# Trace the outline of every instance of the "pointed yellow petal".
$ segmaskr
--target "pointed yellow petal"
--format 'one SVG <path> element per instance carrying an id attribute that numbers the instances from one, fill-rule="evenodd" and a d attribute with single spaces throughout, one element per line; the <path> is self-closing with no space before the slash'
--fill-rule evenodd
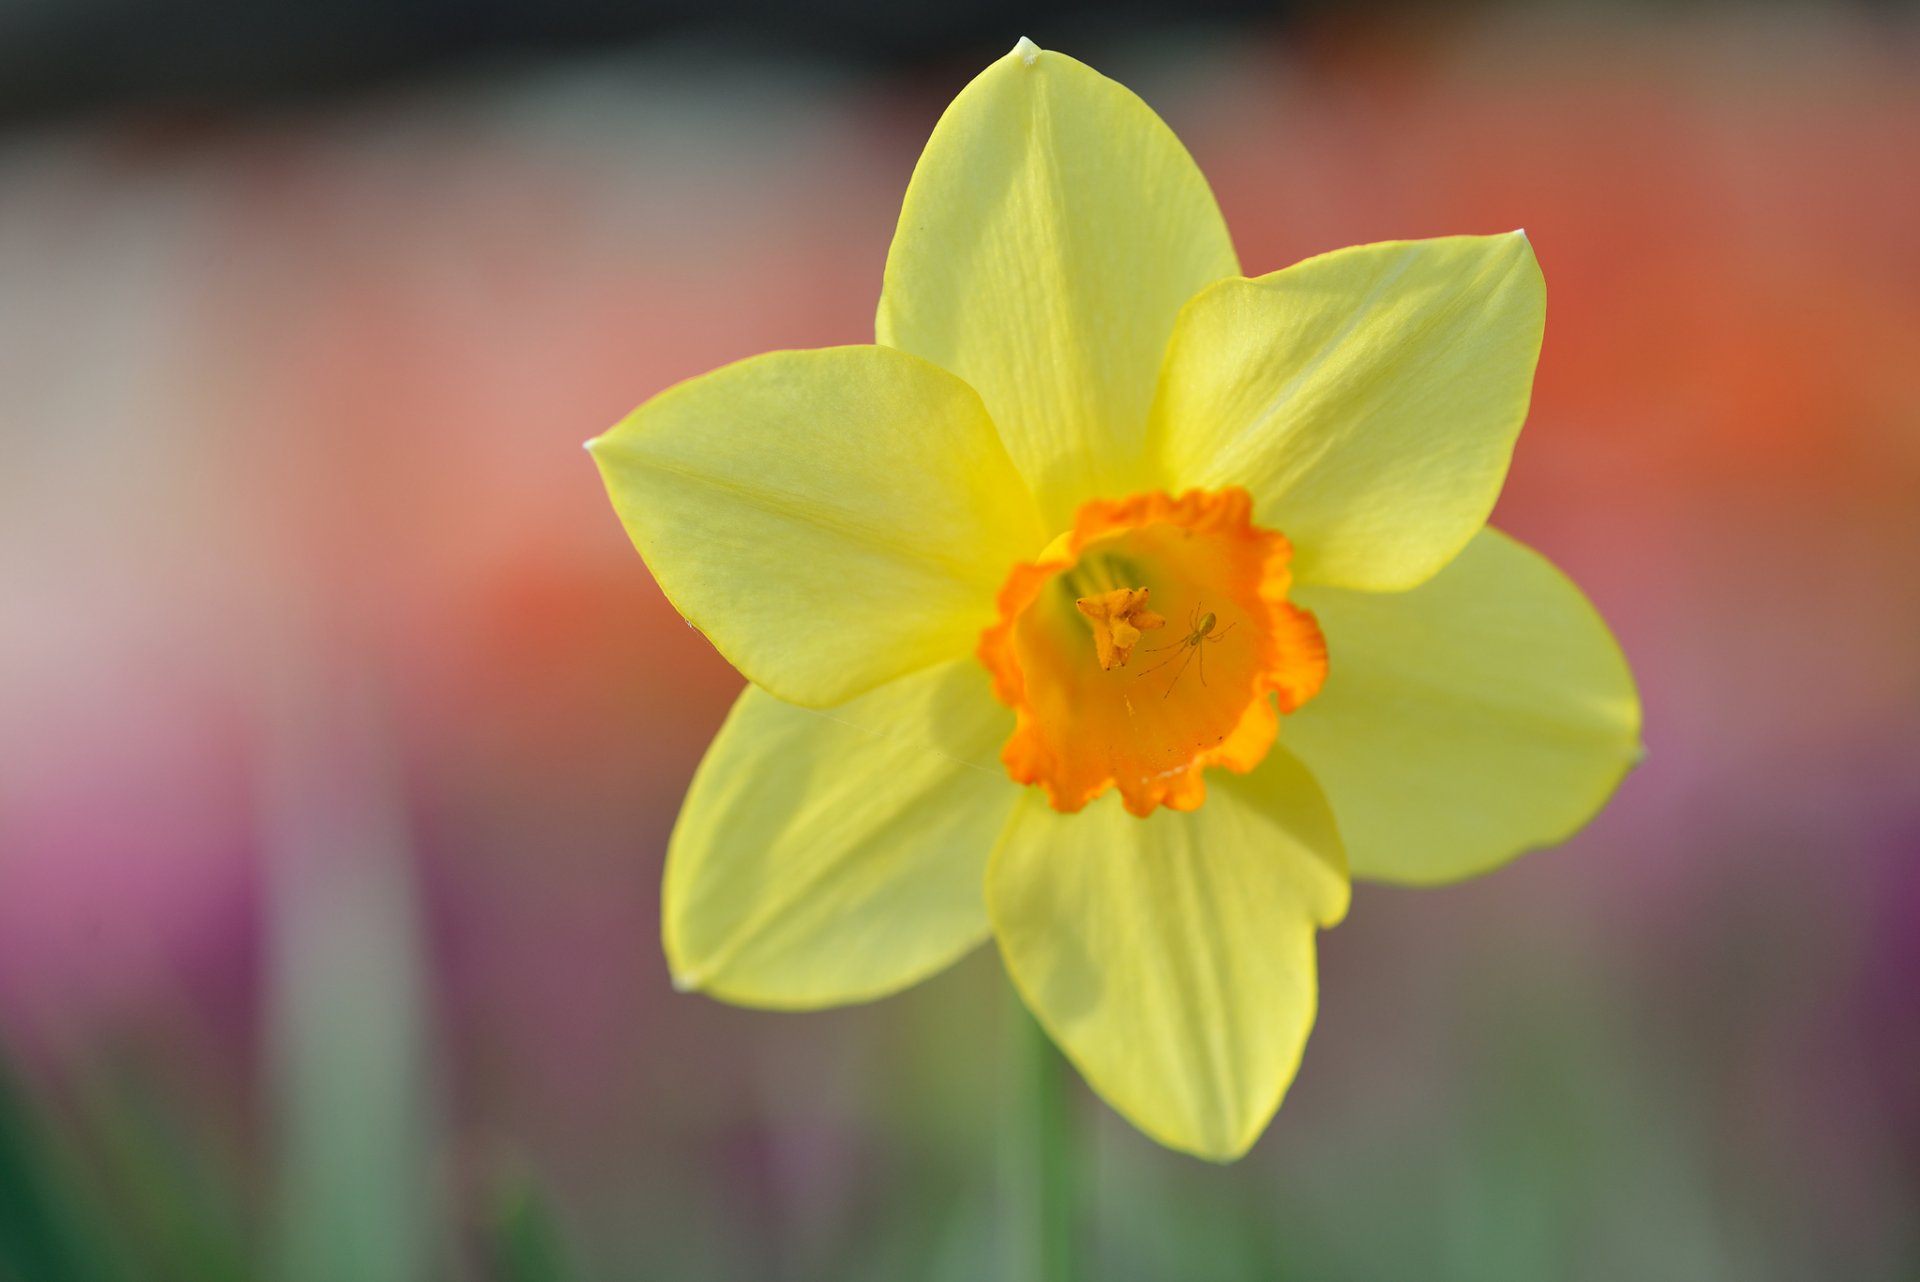
<path id="1" fill-rule="evenodd" d="M 1208 802 L 1195 812 L 1160 810 L 1145 820 L 1128 815 L 1112 793 L 1070 816 L 1053 811 L 1036 791 L 1025 795 L 988 870 L 988 902 L 1004 961 L 1029 1007 L 1094 1088 L 1140 1129 L 1165 1145 L 1217 1161 L 1243 1154 L 1265 1126 L 1296 1070 L 1316 1006 L 1314 928 L 1336 922 L 1347 908 L 1347 881 L 1334 820 L 1311 777 L 1278 748 L 1250 776 L 1212 773 Z"/>
<path id="2" fill-rule="evenodd" d="M 1054 527 L 1064 529 L 1078 503 L 1097 494 L 1154 488 L 1140 458 L 1146 417 L 1165 346 L 1179 308 L 1200 288 L 1239 270 L 1214 198 L 1194 162 L 1165 124 L 1131 92 L 1073 59 L 1023 43 L 964 88 L 939 121 L 912 177 L 888 260 L 877 320 L 878 341 L 921 355 L 966 379 L 979 393 Z"/>
<path id="3" fill-rule="evenodd" d="M 1444 567 L 1484 523 L 1499 493 L 1527 408 L 1543 330 L 1545 298 L 1542 278 L 1527 239 L 1519 234 L 1376 244 L 1335 251 L 1259 279 L 1222 282 L 1194 299 L 1182 314 L 1170 346 L 1153 416 L 1152 447 L 1175 487 L 1242 485 L 1255 495 L 1257 521 L 1284 532 L 1295 544 L 1298 580 L 1368 590 L 1404 590 Z"/>
<path id="4" fill-rule="evenodd" d="M 785 700 L 830 707 L 902 674 L 970 652 L 995 615 L 994 598 L 1010 566 L 1046 542 L 1031 498 L 973 392 L 957 377 L 889 347 L 844 348 L 771 353 L 740 362 L 662 392 L 590 445 L 618 514 L 670 601 L 746 676 Z"/>
<path id="5" fill-rule="evenodd" d="M 1284 741 L 1306 763 L 1334 805 L 1354 875 L 1408 883 L 1442 883 L 1485 872 L 1526 850 L 1564 840 L 1596 814 L 1640 753 L 1640 708 L 1632 676 L 1605 624 L 1577 588 L 1537 553 L 1489 528 L 1432 580 L 1405 594 L 1374 594 L 1325 589 L 1302 589 L 1300 601 L 1315 613 L 1327 639 L 1331 670 L 1322 693 L 1284 723 Z"/>
<path id="6" fill-rule="evenodd" d="M 905 987 L 947 966 L 989 933 L 981 887 L 988 857 L 1020 792 L 995 759 L 1013 718 L 993 700 L 985 671 L 969 658 L 889 683 L 855 701 L 824 712 L 793 707 L 753 687 L 742 695 L 697 773 L 671 838 L 663 894 L 664 940 L 676 985 L 746 1005 L 805 1008 L 868 1000 Z"/>

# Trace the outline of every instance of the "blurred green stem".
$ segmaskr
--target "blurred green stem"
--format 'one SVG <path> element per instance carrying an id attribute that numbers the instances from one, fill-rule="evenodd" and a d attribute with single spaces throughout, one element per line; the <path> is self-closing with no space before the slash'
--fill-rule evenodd
<path id="1" fill-rule="evenodd" d="M 1078 1271 L 1079 1159 L 1070 1067 L 1016 994 L 1011 993 L 1018 1059 L 1018 1085 L 1009 1143 L 1010 1186 L 1015 1221 L 1019 1227 L 1015 1276 L 1028 1282 L 1076 1282 Z"/>

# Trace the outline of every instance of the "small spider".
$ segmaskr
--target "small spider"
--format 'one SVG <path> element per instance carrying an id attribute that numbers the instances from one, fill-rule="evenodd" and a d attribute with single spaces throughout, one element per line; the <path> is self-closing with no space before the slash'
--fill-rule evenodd
<path id="1" fill-rule="evenodd" d="M 1203 643 L 1220 643 L 1237 623 L 1230 624 L 1215 634 L 1216 616 L 1212 611 L 1201 614 L 1197 603 L 1189 619 L 1190 631 L 1184 638 L 1166 645 L 1148 648 L 1145 653 L 1172 648 L 1177 652 L 1137 675 L 1144 678 L 1177 659 L 1181 659 L 1181 664 L 1162 697 L 1168 697 L 1181 679 L 1188 664 L 1192 662 L 1196 653 L 1200 655 L 1199 673 L 1201 684 L 1205 687 Z"/>

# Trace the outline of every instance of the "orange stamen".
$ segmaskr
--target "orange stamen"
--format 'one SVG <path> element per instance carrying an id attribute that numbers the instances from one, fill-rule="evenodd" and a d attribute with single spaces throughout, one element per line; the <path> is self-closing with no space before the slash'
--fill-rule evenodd
<path id="1" fill-rule="evenodd" d="M 1291 546 L 1281 534 L 1251 524 L 1251 498 L 1240 488 L 1171 495 L 1152 493 L 1087 503 L 1071 528 L 1035 561 L 1015 566 L 999 596 L 999 619 L 983 633 L 978 653 L 993 677 L 996 696 L 1016 711 L 1016 728 L 1001 755 L 1015 781 L 1042 786 L 1056 809 L 1073 812 L 1110 788 L 1118 788 L 1128 811 L 1144 817 L 1159 805 L 1192 810 L 1205 800 L 1203 768 L 1213 764 L 1244 773 L 1263 759 L 1278 732 L 1278 711 L 1292 712 L 1320 689 L 1327 667 L 1324 641 L 1313 616 L 1289 603 Z M 1147 608 L 1149 594 L 1189 622 L 1184 633 L 1147 649 L 1167 656 L 1139 671 L 1127 668 L 1143 633 L 1163 628 L 1168 620 Z M 1085 646 L 1088 624 L 1093 628 L 1093 654 Z"/>
<path id="2" fill-rule="evenodd" d="M 1164 627 L 1165 619 L 1145 608 L 1150 590 L 1118 588 L 1092 597 L 1077 598 L 1076 608 L 1093 624 L 1096 655 L 1103 670 L 1126 665 L 1142 633 Z"/>

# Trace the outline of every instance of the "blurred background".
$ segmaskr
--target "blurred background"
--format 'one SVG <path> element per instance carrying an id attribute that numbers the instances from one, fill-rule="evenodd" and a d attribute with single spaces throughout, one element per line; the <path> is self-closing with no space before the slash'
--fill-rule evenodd
<path id="1" fill-rule="evenodd" d="M 844 0 L 808 10 L 743 3 L 9 0 L 0 10 L 0 1280 L 410 1280 L 1015 1278 L 1023 1211 L 1005 1140 L 1017 1025 L 992 951 L 875 1006 L 804 1017 L 739 1011 L 670 991 L 656 929 L 663 842 L 688 777 L 740 682 L 664 604 L 616 523 L 580 443 L 668 383 L 763 349 L 867 341 L 893 217 L 920 144 L 957 88 L 1024 32 L 1132 85 L 1177 129 L 1215 185 L 1249 273 L 1357 241 L 1527 227 L 1550 284 L 1550 321 L 1532 417 L 1496 520 L 1567 568 L 1615 626 L 1643 686 L 1650 757 L 1581 837 L 1482 880 L 1435 892 L 1359 887 L 1349 921 L 1322 938 L 1322 1014 L 1295 1088 L 1252 1156 L 1221 1170 L 1155 1148 L 1081 1091 L 1089 1277 L 1105 1279 L 1894 1279 L 1920 1276 L 1920 20 L 1891 6 L 1400 7 L 980 3 L 963 14 Z"/>

